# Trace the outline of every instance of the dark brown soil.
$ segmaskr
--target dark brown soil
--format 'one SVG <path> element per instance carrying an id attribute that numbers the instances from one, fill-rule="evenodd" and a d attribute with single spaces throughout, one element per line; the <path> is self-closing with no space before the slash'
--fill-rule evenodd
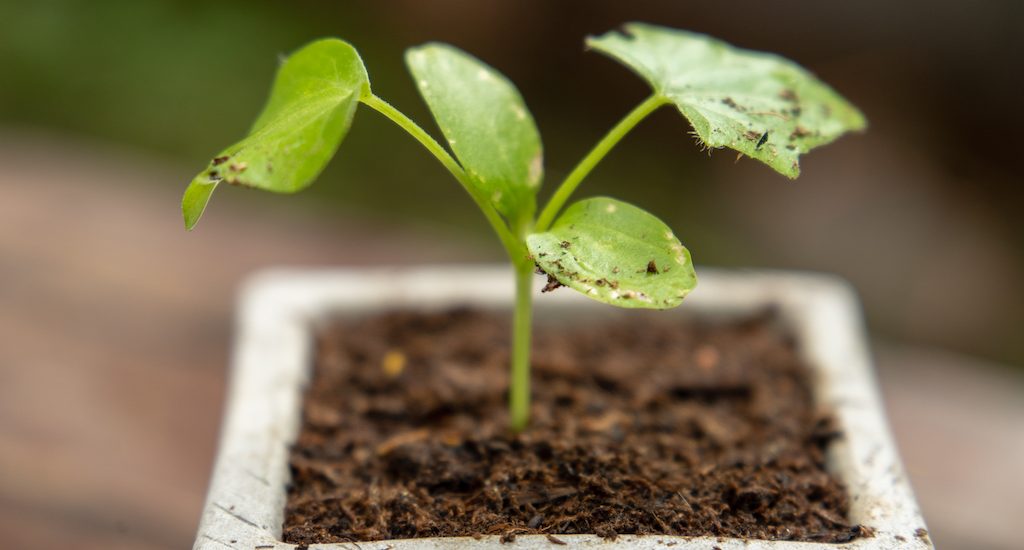
<path id="1" fill-rule="evenodd" d="M 769 313 L 741 321 L 711 323 L 648 315 L 605 326 L 555 325 L 535 334 L 532 425 L 523 435 L 507 432 L 507 324 L 503 318 L 461 309 L 444 313 L 395 313 L 325 326 L 319 337 L 315 376 L 307 397 L 301 434 L 291 453 L 292 482 L 286 508 L 284 540 L 291 543 L 323 543 L 436 536 L 544 534 L 664 534 L 843 542 L 866 533 L 847 521 L 847 496 L 840 482 L 824 469 L 824 448 L 838 434 L 812 400 L 808 369 L 797 356 L 795 344 Z"/>

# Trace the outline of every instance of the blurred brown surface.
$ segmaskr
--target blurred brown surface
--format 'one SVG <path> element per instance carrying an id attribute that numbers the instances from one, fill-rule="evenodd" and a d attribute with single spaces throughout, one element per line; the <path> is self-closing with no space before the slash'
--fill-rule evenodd
<path id="1" fill-rule="evenodd" d="M 423 238 L 412 233 L 329 219 L 309 221 L 287 207 L 268 210 L 257 204 L 245 211 L 246 194 L 212 207 L 218 209 L 193 234 L 183 231 L 178 206 L 183 176 L 140 166 L 129 157 L 93 149 L 86 152 L 21 135 L 0 135 L 0 396 L 0 538 L 8 548 L 182 548 L 188 546 L 197 523 L 219 423 L 235 289 L 246 273 L 266 264 L 337 265 L 442 261 L 456 256 L 441 234 Z"/>
<path id="2" fill-rule="evenodd" d="M 495 259 L 478 250 L 457 245 L 442 230 L 393 229 L 338 214 L 313 216 L 276 197 L 231 192 L 215 198 L 212 215 L 192 234 L 183 232 L 176 205 L 187 174 L 175 173 L 121 152 L 69 144 L 27 134 L 0 134 L 0 413 L 0 539 L 9 548 L 162 549 L 189 547 L 195 530 L 212 461 L 222 399 L 235 286 L 248 271 L 269 264 L 344 265 Z M 1012 530 L 1024 511 L 1024 382 L 1016 372 L 937 351 L 889 344 L 878 351 L 883 385 L 896 435 L 935 539 L 942 548 L 1020 548 Z"/>
<path id="3" fill-rule="evenodd" d="M 1019 522 L 1024 515 L 1024 378 L 1020 371 L 940 350 L 907 346 L 875 345 L 880 381 L 892 430 L 934 541 L 939 549 L 1019 549 L 1024 547 Z"/>

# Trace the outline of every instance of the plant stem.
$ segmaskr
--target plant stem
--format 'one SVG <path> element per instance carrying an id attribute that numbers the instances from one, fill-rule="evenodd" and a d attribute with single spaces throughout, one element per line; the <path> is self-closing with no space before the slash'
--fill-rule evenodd
<path id="1" fill-rule="evenodd" d="M 490 202 L 476 191 L 475 187 L 459 164 L 434 138 L 403 113 L 382 99 L 372 94 L 367 94 L 360 98 L 361 102 L 383 115 L 403 129 L 418 141 L 450 172 L 469 194 L 483 213 L 503 244 L 512 262 L 517 266 L 525 262 L 531 265 L 527 260 L 528 253 L 522 240 L 511 233 L 508 226 Z"/>
<path id="2" fill-rule="evenodd" d="M 534 229 L 539 232 L 547 230 L 568 199 L 583 180 L 608 153 L 626 134 L 649 114 L 667 102 L 664 97 L 656 94 L 649 97 L 630 112 L 599 141 L 594 147 L 579 163 L 560 185 L 541 213 Z"/>
<path id="3" fill-rule="evenodd" d="M 527 261 L 524 265 L 515 265 L 516 290 L 512 340 L 512 366 L 510 374 L 509 404 L 510 422 L 513 431 L 520 432 L 525 429 L 529 421 L 530 411 L 530 367 L 533 264 Z"/>
<path id="4" fill-rule="evenodd" d="M 528 220 L 518 220 L 516 230 L 522 236 L 516 236 L 493 206 L 477 192 L 475 186 L 455 159 L 431 136 L 403 113 L 375 95 L 367 94 L 360 98 L 361 102 L 385 116 L 416 139 L 453 175 L 469 194 L 488 220 L 504 246 L 515 269 L 516 293 L 512 340 L 512 362 L 509 403 L 512 429 L 518 433 L 528 425 L 530 402 L 530 364 L 533 263 L 525 247 L 524 238 L 531 228 Z"/>

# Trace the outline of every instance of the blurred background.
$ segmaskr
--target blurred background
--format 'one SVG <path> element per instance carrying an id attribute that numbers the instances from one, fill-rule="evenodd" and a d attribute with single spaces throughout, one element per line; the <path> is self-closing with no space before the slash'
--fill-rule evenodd
<path id="1" fill-rule="evenodd" d="M 401 61 L 404 48 L 430 40 L 450 41 L 491 63 L 518 84 L 544 136 L 548 192 L 598 138 L 648 93 L 643 83 L 617 64 L 582 49 L 582 38 L 634 19 L 710 33 L 737 45 L 782 53 L 814 71 L 867 113 L 871 128 L 804 157 L 802 177 L 793 183 L 760 164 L 723 151 L 708 155 L 694 146 L 684 119 L 667 107 L 643 123 L 595 170 L 579 196 L 609 193 L 644 206 L 670 223 L 700 265 L 821 270 L 845 276 L 861 293 L 892 425 L 934 539 L 941 548 L 1024 548 L 1017 524 L 1024 513 L 1024 192 L 1018 161 L 1024 148 L 1024 109 L 1020 109 L 1024 4 L 1017 1 L 695 3 L 662 1 L 353 1 L 43 0 L 0 3 L 0 535 L 10 548 L 167 549 L 191 545 L 212 461 L 224 388 L 235 287 L 248 271 L 267 265 L 341 266 L 501 260 L 501 250 L 472 204 L 420 146 L 372 111 L 361 109 L 339 155 L 312 189 L 287 198 L 232 188 L 220 190 L 195 233 L 184 233 L 177 204 L 185 185 L 214 152 L 243 135 L 265 98 L 279 57 L 320 35 L 343 36 L 361 51 L 377 93 L 434 130 Z"/>

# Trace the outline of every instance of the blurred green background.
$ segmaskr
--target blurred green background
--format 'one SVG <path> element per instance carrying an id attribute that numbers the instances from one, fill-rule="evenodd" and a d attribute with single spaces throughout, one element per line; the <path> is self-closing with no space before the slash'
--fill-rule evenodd
<path id="1" fill-rule="evenodd" d="M 740 46 L 782 53 L 809 68 L 866 112 L 871 127 L 803 157 L 801 177 L 794 182 L 727 151 L 700 152 L 679 114 L 665 108 L 638 126 L 592 174 L 577 196 L 610 194 L 642 206 L 668 221 L 700 266 L 803 269 L 837 273 L 860 291 L 893 428 L 931 529 L 943 548 L 1020 548 L 1015 520 L 1024 505 L 1024 287 L 1024 190 L 1019 165 L 1024 143 L 1020 52 L 1024 51 L 1024 4 L 1016 0 L 956 1 L 751 2 L 475 0 L 389 1 L 12 0 L 0 2 L 0 431 L 0 538 L 15 548 L 162 549 L 187 547 L 194 534 L 213 455 L 229 351 L 235 291 L 246 273 L 269 264 L 364 265 L 503 260 L 499 245 L 464 193 L 418 144 L 371 110 L 361 108 L 337 158 L 311 189 L 286 198 L 233 187 L 219 191 L 195 233 L 184 233 L 177 204 L 186 184 L 214 153 L 243 135 L 266 97 L 279 57 L 320 36 L 339 36 L 355 44 L 366 62 L 375 92 L 435 132 L 402 62 L 404 48 L 430 40 L 449 41 L 497 67 L 518 84 L 541 129 L 546 155 L 546 194 L 611 126 L 647 94 L 644 83 L 617 64 L 583 49 L 583 38 L 637 20 L 709 33 Z"/>
<path id="2" fill-rule="evenodd" d="M 644 85 L 617 65 L 582 50 L 582 37 L 636 19 L 708 32 L 742 46 L 779 52 L 803 63 L 863 108 L 872 123 L 868 135 L 847 138 L 806 158 L 803 177 L 794 184 L 747 160 L 735 165 L 729 152 L 706 155 L 695 148 L 682 119 L 666 108 L 627 139 L 581 189 L 584 194 L 612 193 L 646 206 L 669 221 L 702 265 L 786 267 L 834 271 L 852 280 L 864 295 L 872 327 L 882 334 L 928 342 L 1015 363 L 1024 362 L 1024 325 L 1022 188 L 1016 161 L 1024 135 L 1016 71 L 1022 6 L 1016 2 L 918 4 L 874 1 L 853 4 L 784 2 L 695 6 L 676 2 L 415 2 L 117 1 L 49 0 L 5 3 L 0 10 L 0 119 L 5 127 L 40 127 L 130 148 L 180 167 L 184 183 L 211 153 L 241 136 L 264 100 L 278 57 L 319 36 L 332 35 L 350 40 L 364 56 L 376 91 L 426 125 L 430 119 L 404 70 L 401 54 L 406 47 L 428 40 L 450 41 L 492 63 L 518 83 L 537 119 L 545 142 L 549 189 L 617 118 L 644 96 Z M 361 110 L 340 155 L 313 189 L 295 200 L 319 213 L 358 213 L 394 218 L 397 223 L 440 225 L 471 239 L 489 239 L 486 228 L 456 185 L 409 139 L 369 110 Z M 217 195 L 210 216 L 237 193 Z"/>

